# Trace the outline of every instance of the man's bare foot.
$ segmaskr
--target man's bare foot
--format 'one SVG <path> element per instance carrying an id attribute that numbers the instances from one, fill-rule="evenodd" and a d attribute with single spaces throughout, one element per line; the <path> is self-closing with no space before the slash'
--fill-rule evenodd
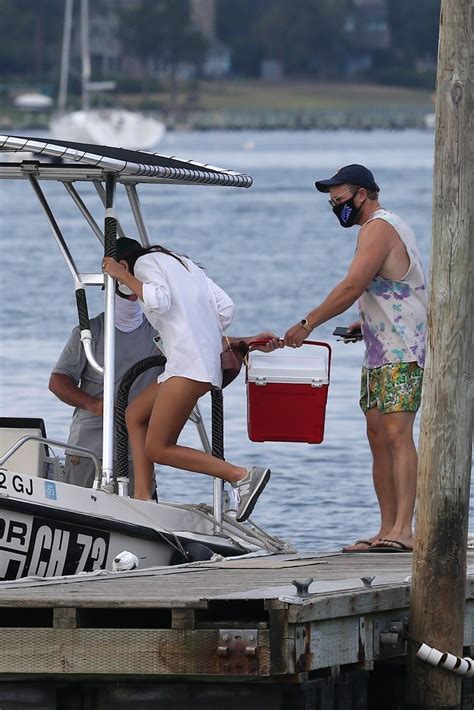
<path id="1" fill-rule="evenodd" d="M 364 552 L 368 550 L 371 546 L 375 542 L 380 539 L 380 535 L 378 535 L 365 539 L 360 539 L 353 543 L 342 548 L 342 552 L 346 553 L 351 552 Z"/>

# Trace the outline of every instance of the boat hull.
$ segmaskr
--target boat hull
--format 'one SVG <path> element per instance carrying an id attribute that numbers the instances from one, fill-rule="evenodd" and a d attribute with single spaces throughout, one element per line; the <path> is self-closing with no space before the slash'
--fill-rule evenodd
<path id="1" fill-rule="evenodd" d="M 165 132 L 165 125 L 160 121 L 142 114 L 120 109 L 96 109 L 87 111 L 81 110 L 55 116 L 51 119 L 50 126 L 51 133 L 64 140 L 105 145 L 114 145 L 130 149 L 148 149 L 157 145 L 161 140 Z"/>
<path id="2" fill-rule="evenodd" d="M 102 569 L 113 570 L 113 562 L 119 553 L 125 550 L 137 556 L 139 568 L 169 565 L 176 554 L 191 542 L 197 542 L 214 552 L 226 555 L 242 554 L 242 547 L 225 537 L 215 534 L 207 517 L 177 505 L 138 501 L 106 493 L 3 470 L 0 473 L 0 581 L 29 576 L 53 577 L 91 572 Z"/>

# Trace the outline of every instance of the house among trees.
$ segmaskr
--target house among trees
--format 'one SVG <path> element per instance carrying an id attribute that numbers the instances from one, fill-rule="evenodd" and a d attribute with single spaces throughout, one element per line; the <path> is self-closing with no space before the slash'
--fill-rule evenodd
<path id="1" fill-rule="evenodd" d="M 221 78 L 229 74 L 231 70 L 231 53 L 229 48 L 221 41 L 217 38 L 217 13 L 216 0 L 190 0 L 190 14 L 191 22 L 207 41 L 207 46 L 201 68 L 200 74 L 206 78 Z"/>
<path id="2" fill-rule="evenodd" d="M 352 8 L 344 17 L 344 32 L 347 38 L 349 48 L 346 61 L 346 74 L 350 76 L 373 69 L 374 57 L 378 50 L 388 50 L 391 45 L 391 34 L 388 19 L 386 0 L 352 0 Z"/>

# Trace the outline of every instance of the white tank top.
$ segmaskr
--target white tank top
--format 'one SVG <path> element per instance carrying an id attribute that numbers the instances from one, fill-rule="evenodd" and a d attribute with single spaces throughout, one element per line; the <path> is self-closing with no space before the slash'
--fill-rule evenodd
<path id="1" fill-rule="evenodd" d="M 375 277 L 359 299 L 358 303 L 364 341 L 366 346 L 364 361 L 364 368 L 375 368 L 388 364 L 415 361 L 424 368 L 425 352 L 426 318 L 427 300 L 426 281 L 421 259 L 413 230 L 398 215 L 383 209 L 377 209 L 369 220 L 381 219 L 387 222 L 395 229 L 406 248 L 410 263 L 407 273 L 399 280 L 390 280 L 379 275 Z"/>

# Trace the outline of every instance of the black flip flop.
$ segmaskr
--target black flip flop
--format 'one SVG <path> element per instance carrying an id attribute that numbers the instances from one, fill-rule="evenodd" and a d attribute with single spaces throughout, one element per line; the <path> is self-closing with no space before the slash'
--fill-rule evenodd
<path id="1" fill-rule="evenodd" d="M 366 551 L 373 553 L 412 553 L 414 548 L 410 548 L 403 543 L 397 540 L 387 539 L 380 539 L 380 543 L 386 542 L 391 543 L 399 547 L 393 547 L 388 545 L 376 544 L 371 547 Z"/>

